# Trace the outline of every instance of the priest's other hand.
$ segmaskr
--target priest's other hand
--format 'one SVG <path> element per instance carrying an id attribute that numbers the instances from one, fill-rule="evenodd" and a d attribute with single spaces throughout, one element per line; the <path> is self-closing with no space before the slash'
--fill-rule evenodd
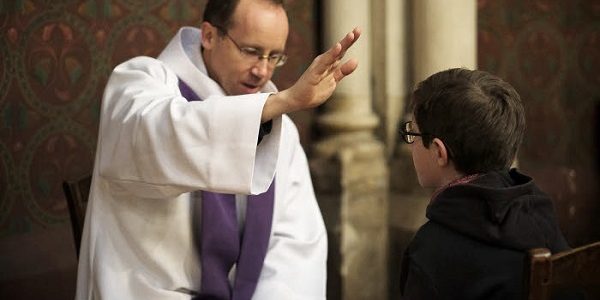
<path id="1" fill-rule="evenodd" d="M 315 107 L 325 102 L 332 94 L 337 86 L 338 82 L 351 73 L 357 68 L 358 63 L 355 59 L 351 59 L 343 63 L 341 61 L 345 53 L 356 41 L 360 36 L 361 32 L 359 28 L 355 28 L 341 40 L 325 52 L 315 58 L 309 67 L 301 76 L 297 82 L 288 89 L 282 91 L 269 96 L 262 111 L 261 121 L 265 122 L 274 118 L 282 114 Z"/>

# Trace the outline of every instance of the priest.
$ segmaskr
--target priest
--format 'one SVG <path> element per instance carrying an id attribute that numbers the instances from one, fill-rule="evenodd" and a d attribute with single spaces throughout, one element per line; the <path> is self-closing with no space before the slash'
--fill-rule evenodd
<path id="1" fill-rule="evenodd" d="M 96 154 L 79 262 L 76 299 L 325 299 L 327 243 L 326 229 L 314 194 L 305 154 L 300 144 L 297 130 L 286 113 L 319 106 L 330 97 L 339 81 L 357 68 L 357 60 L 342 61 L 345 52 L 361 35 L 356 28 L 314 60 L 302 76 L 288 89 L 279 92 L 270 80 L 276 68 L 286 62 L 285 46 L 288 34 L 288 19 L 281 0 L 208 0 L 200 28 L 185 27 L 180 30 L 157 58 L 136 57 L 117 66 L 109 78 L 103 97 Z"/>

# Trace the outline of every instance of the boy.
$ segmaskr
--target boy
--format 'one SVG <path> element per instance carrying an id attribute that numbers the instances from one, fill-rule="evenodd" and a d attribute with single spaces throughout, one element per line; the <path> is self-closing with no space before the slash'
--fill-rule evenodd
<path id="1" fill-rule="evenodd" d="M 428 206 L 426 214 L 429 221 L 420 228 L 405 252 L 401 273 L 401 291 L 404 299 L 521 299 L 522 294 L 524 258 L 529 248 L 546 247 L 555 253 L 569 248 L 558 227 L 551 200 L 533 182 L 531 178 L 510 167 L 522 141 L 525 128 L 524 110 L 518 94 L 510 84 L 495 76 L 482 71 L 462 69 L 450 69 L 433 75 L 421 82 L 412 96 L 412 121 L 404 123 L 401 132 L 406 143 L 410 144 L 414 166 L 421 186 L 436 189 Z"/>

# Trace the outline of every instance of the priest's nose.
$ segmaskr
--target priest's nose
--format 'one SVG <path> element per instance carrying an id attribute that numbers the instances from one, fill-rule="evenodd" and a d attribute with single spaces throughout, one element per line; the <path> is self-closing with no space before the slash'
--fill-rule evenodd
<path id="1" fill-rule="evenodd" d="M 252 69 L 252 74 L 262 79 L 263 78 L 269 75 L 269 69 L 268 60 L 266 59 L 259 59 L 255 64 Z"/>

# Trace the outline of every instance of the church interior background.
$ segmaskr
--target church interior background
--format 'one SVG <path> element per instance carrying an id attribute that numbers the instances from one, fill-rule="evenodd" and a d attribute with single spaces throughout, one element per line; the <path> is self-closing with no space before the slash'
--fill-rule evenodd
<path id="1" fill-rule="evenodd" d="M 425 0 L 287 0 L 291 31 L 288 41 L 289 62 L 276 73 L 273 81 L 282 89 L 290 86 L 319 52 L 357 24 L 365 31 L 359 42 L 347 56 L 359 57 L 360 66 L 324 107 L 292 114 L 310 161 L 315 189 L 328 228 L 330 241 L 328 299 L 398 299 L 398 280 L 401 252 L 416 229 L 425 221 L 424 212 L 428 200 L 427 193 L 418 187 L 407 147 L 398 141 L 395 131 L 413 85 L 433 72 L 455 66 L 478 68 L 500 75 L 520 92 L 526 108 L 528 128 L 517 166 L 533 176 L 540 187 L 553 197 L 561 227 L 572 247 L 600 240 L 600 151 L 600 2 L 593 0 L 459 0 L 455 1 Z M 114 65 L 136 55 L 156 56 L 180 25 L 199 25 L 205 0 L 0 0 L 0 299 L 73 299 L 77 260 L 66 201 L 60 183 L 92 172 L 102 90 Z"/>

